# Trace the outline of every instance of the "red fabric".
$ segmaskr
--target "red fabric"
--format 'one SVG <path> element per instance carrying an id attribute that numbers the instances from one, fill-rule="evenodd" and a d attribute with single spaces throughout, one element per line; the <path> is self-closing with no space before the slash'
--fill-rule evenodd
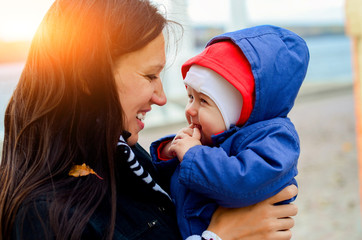
<path id="1" fill-rule="evenodd" d="M 168 140 L 170 141 L 161 142 L 157 149 L 158 160 L 159 159 L 163 161 L 167 161 L 171 159 L 173 158 L 162 158 L 161 156 L 161 152 L 165 145 L 166 145 L 173 140 Z"/>
<path id="2" fill-rule="evenodd" d="M 187 73 L 192 65 L 195 64 L 208 68 L 216 72 L 232 84 L 241 94 L 243 98 L 243 105 L 239 120 L 236 125 L 242 125 L 246 123 L 252 111 L 254 102 L 255 94 L 254 95 L 255 84 L 253 75 L 250 64 L 240 48 L 229 41 L 221 41 L 213 44 L 204 49 L 201 53 L 190 59 L 184 63 L 181 69 L 183 78 L 185 78 Z"/>

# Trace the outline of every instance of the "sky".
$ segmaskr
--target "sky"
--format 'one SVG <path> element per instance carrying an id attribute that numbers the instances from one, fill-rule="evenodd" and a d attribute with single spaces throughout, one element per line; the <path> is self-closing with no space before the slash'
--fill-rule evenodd
<path id="1" fill-rule="evenodd" d="M 258 23 L 263 22 L 274 24 L 282 23 L 286 21 L 295 24 L 328 24 L 332 23 L 343 24 L 344 20 L 344 4 L 345 0 L 235 0 L 238 1 L 245 1 L 246 11 L 249 21 Z M 0 0 L 0 40 L 7 41 L 26 40 L 30 40 L 34 34 L 45 13 L 54 0 Z M 163 3 L 168 7 L 167 1 L 179 1 L 183 2 L 188 1 L 189 6 L 188 11 L 191 20 L 196 23 L 221 24 L 227 23 L 230 19 L 230 2 L 225 0 L 152 0 L 156 2 Z"/>
<path id="2" fill-rule="evenodd" d="M 329 23 L 340 24 L 344 23 L 344 10 L 345 0 L 274 0 L 270 1 L 266 0 L 248 0 L 249 8 L 253 10 L 250 13 L 250 17 L 255 21 L 262 20 L 266 15 L 268 19 L 273 19 L 273 21 L 282 22 L 289 21 L 296 24 L 306 23 L 313 24 L 311 23 L 325 24 Z"/>
<path id="3" fill-rule="evenodd" d="M 52 0 L 0 0 L 0 40 L 10 41 L 15 40 L 30 40 L 34 34 L 38 26 L 41 21 L 47 10 L 54 1 Z"/>
<path id="4" fill-rule="evenodd" d="M 295 24 L 325 24 L 332 23 L 343 24 L 344 20 L 344 8 L 345 0 L 244 0 L 248 15 L 249 21 L 256 22 L 271 21 L 277 23 L 285 23 L 285 21 Z M 189 0 L 189 11 L 191 18 L 195 21 L 204 23 L 217 22 L 221 21 L 226 22 L 230 20 L 230 1 L 216 0 Z"/>

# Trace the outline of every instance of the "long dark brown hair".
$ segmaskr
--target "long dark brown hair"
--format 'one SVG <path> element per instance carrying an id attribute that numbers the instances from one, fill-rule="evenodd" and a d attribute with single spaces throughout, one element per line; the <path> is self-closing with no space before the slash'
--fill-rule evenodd
<path id="1" fill-rule="evenodd" d="M 0 237 L 9 240 L 19 209 L 31 205 L 36 199 L 45 199 L 49 206 L 49 222 L 51 230 L 60 239 L 80 239 L 84 228 L 100 202 L 109 197 L 109 226 L 107 238 L 112 238 L 115 222 L 116 197 L 115 192 L 114 151 L 118 137 L 123 130 L 123 117 L 121 105 L 115 85 L 113 63 L 122 54 L 138 50 L 157 37 L 168 22 L 159 11 L 147 0 L 56 0 L 45 16 L 32 42 L 26 63 L 18 84 L 7 107 L 5 115 L 5 132 L 0 170 Z M 86 163 L 105 180 L 91 176 L 80 178 L 70 177 L 68 173 L 73 165 Z"/>

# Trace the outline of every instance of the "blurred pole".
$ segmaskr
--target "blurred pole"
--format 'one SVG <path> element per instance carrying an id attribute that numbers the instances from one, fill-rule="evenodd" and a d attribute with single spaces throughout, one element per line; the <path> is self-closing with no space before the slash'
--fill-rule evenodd
<path id="1" fill-rule="evenodd" d="M 230 0 L 230 11 L 231 15 L 230 22 L 227 26 L 227 31 L 233 31 L 248 27 L 248 20 L 247 5 L 246 0 Z"/>
<path id="2" fill-rule="evenodd" d="M 167 52 L 167 61 L 166 70 L 164 75 L 164 79 L 163 83 L 166 94 L 168 97 L 169 103 L 181 96 L 186 96 L 185 92 L 179 91 L 180 87 L 182 90 L 184 87 L 181 74 L 181 66 L 186 60 L 192 56 L 193 52 L 192 24 L 189 17 L 188 12 L 188 1 L 182 0 L 168 0 L 167 13 L 167 18 L 172 20 L 182 25 L 183 32 L 179 26 L 172 29 L 177 32 L 170 32 L 170 37 Z"/>
<path id="3" fill-rule="evenodd" d="M 361 0 L 346 0 L 346 30 L 348 34 L 352 39 L 352 53 L 353 57 L 354 79 L 354 87 L 356 119 L 356 125 L 357 145 L 359 168 L 359 176 L 360 196 L 361 210 L 362 208 L 362 72 L 361 74 L 362 66 L 362 4 Z"/>
<path id="4" fill-rule="evenodd" d="M 183 52 L 185 51 L 189 54 L 191 53 L 189 53 L 193 47 L 191 35 L 192 28 L 190 18 L 188 12 L 188 2 L 190 1 L 180 0 L 168 0 L 169 7 L 167 17 L 172 20 L 176 21 L 182 25 L 184 30 L 182 40 L 182 44 Z"/>

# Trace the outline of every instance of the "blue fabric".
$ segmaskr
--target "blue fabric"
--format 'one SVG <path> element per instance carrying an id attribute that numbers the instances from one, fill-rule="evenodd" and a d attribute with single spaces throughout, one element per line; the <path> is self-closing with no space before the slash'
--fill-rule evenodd
<path id="1" fill-rule="evenodd" d="M 156 166 L 161 172 L 168 171 L 174 172 L 171 178 L 171 196 L 176 205 L 178 222 L 183 238 L 195 234 L 200 235 L 207 227 L 213 213 L 218 205 L 226 207 L 241 207 L 251 205 L 266 199 L 274 195 L 290 184 L 297 184 L 294 178 L 297 174 L 297 163 L 300 151 L 298 135 L 293 124 L 287 116 L 292 107 L 307 70 L 309 55 L 308 49 L 303 39 L 288 30 L 272 26 L 259 26 L 224 34 L 213 38 L 207 45 L 220 41 L 232 41 L 238 45 L 250 62 L 255 80 L 255 104 L 250 117 L 243 127 L 233 126 L 227 131 L 212 137 L 215 146 L 194 146 L 187 151 L 181 164 L 177 164 L 177 158 L 169 161 L 160 161 L 157 156 L 157 148 L 161 142 L 168 140 L 174 136 L 167 136 L 151 144 L 151 154 Z"/>

